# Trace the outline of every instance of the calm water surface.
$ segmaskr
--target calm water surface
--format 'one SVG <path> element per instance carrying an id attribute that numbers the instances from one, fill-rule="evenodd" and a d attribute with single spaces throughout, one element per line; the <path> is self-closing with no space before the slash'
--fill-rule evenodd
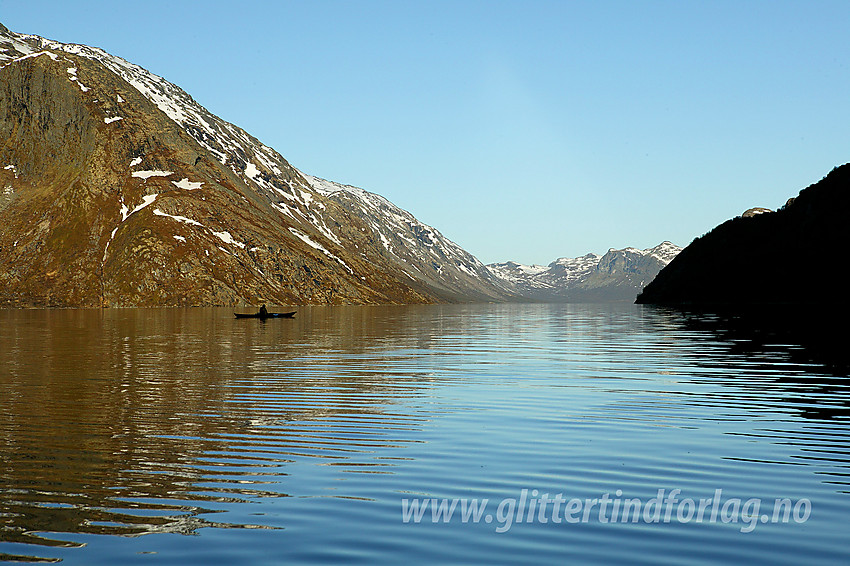
<path id="1" fill-rule="evenodd" d="M 302 308 L 294 320 L 237 320 L 225 309 L 0 310 L 0 560 L 61 561 L 72 564 L 501 563 L 709 564 L 739 562 L 766 564 L 846 564 L 850 559 L 850 379 L 788 336 L 733 328 L 721 317 L 634 306 L 556 305 L 467 305 L 454 306 Z M 651 499 L 678 488 L 678 499 L 710 500 L 719 488 L 728 520 L 688 520 L 688 504 L 673 504 L 671 520 L 615 520 L 592 509 L 586 519 L 570 524 L 539 498 L 636 499 L 649 508 Z M 403 502 L 432 500 L 490 501 L 479 521 L 454 516 L 434 521 L 430 508 L 417 520 L 403 518 Z M 749 520 L 733 508 L 736 499 L 767 519 L 776 499 L 788 498 L 798 513 L 784 522 Z"/>

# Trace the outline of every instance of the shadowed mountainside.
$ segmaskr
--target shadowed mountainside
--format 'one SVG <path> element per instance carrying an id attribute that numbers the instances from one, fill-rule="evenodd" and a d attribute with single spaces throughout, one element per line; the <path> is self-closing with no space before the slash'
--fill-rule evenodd
<path id="1" fill-rule="evenodd" d="M 850 202 L 850 163 L 832 170 L 824 179 L 804 189 L 779 210 L 738 217 L 725 222 L 701 237 L 696 239 L 659 273 L 637 298 L 637 303 L 682 305 L 693 304 L 741 305 L 746 304 L 848 304 L 846 279 L 840 274 L 850 237 L 847 213 Z"/>

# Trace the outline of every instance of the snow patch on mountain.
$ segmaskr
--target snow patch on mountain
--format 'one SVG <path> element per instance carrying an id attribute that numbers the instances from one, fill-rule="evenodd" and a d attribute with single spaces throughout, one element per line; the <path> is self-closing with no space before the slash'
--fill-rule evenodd
<path id="1" fill-rule="evenodd" d="M 353 270 L 340 258 L 329 251 L 322 245 L 314 241 L 307 235 L 293 228 L 289 228 L 290 232 L 311 247 L 318 250 L 338 262 L 348 271 L 353 274 Z"/>
<path id="2" fill-rule="evenodd" d="M 70 67 L 66 69 L 69 75 L 69 79 L 77 84 L 84 93 L 90 90 L 90 88 L 82 84 L 79 79 L 77 75 L 77 67 Z M 57 60 L 55 57 L 53 61 Z"/>
<path id="3" fill-rule="evenodd" d="M 642 251 L 657 258 L 666 265 L 675 258 L 682 249 L 684 249 L 668 241 L 665 241 L 655 247 Z"/>
<path id="4" fill-rule="evenodd" d="M 183 216 L 175 215 L 171 215 L 164 212 L 158 209 L 154 209 L 152 214 L 159 216 L 171 218 L 180 222 L 200 227 L 204 227 L 202 224 L 192 219 Z"/>
<path id="5" fill-rule="evenodd" d="M 242 249 L 245 249 L 246 245 L 243 243 L 235 240 L 230 233 L 226 231 L 218 232 L 213 231 L 212 234 L 224 242 L 228 244 L 233 245 Z"/>
<path id="6" fill-rule="evenodd" d="M 128 218 L 132 215 L 148 206 L 154 202 L 158 196 L 158 194 L 152 194 L 143 196 L 143 201 L 140 205 L 136 206 L 133 210 L 128 212 L 128 209 L 124 203 L 122 198 L 121 208 L 122 216 L 122 222 Z"/>
<path id="7" fill-rule="evenodd" d="M 200 189 L 204 182 L 191 182 L 188 178 L 184 178 L 179 181 L 172 181 L 172 185 L 173 184 L 178 188 L 186 190 L 195 190 Z"/>
<path id="8" fill-rule="evenodd" d="M 131 211 L 129 209 L 125 204 L 122 195 L 120 210 L 122 218 L 120 223 L 112 230 L 103 252 L 102 262 L 105 262 L 107 258 L 107 253 L 110 245 L 114 239 L 117 232 L 120 227 L 129 217 L 155 202 L 158 194 L 152 194 L 143 196 L 143 201 Z"/>
<path id="9" fill-rule="evenodd" d="M 249 162 L 246 166 L 245 171 L 245 175 L 254 180 L 256 179 L 260 172 L 254 163 Z"/>
<path id="10" fill-rule="evenodd" d="M 144 170 L 140 171 L 136 171 L 131 173 L 131 177 L 140 178 L 146 181 L 149 177 L 160 176 L 167 177 L 174 173 L 170 171 L 156 170 Z"/>

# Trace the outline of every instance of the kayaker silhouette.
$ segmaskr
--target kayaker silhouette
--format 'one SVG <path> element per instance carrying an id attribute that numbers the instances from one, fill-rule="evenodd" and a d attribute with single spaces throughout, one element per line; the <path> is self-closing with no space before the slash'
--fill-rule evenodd
<path id="1" fill-rule="evenodd" d="M 259 316 L 264 317 L 268 316 L 268 311 L 265 304 L 264 304 L 260 307 L 259 312 Z"/>

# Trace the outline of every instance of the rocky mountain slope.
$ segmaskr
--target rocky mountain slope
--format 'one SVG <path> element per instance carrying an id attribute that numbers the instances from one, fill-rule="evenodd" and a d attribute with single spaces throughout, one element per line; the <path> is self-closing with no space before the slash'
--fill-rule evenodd
<path id="1" fill-rule="evenodd" d="M 545 266 L 529 266 L 511 262 L 492 264 L 486 266 L 513 292 L 529 300 L 572 302 L 632 302 L 645 284 L 652 280 L 658 272 L 674 258 L 681 248 L 669 242 L 665 242 L 643 251 L 633 248 L 611 249 L 602 256 L 591 253 L 578 258 L 561 258 Z"/>
<path id="2" fill-rule="evenodd" d="M 60 43 L 32 35 L 15 34 L 0 25 L 0 306 L 104 306 L 344 303 L 395 303 L 502 299 L 509 294 L 477 259 L 403 210 L 372 193 L 302 174 L 275 151 L 237 127 L 211 114 L 178 87 L 136 65 L 92 47 Z"/>
<path id="3" fill-rule="evenodd" d="M 694 241 L 660 272 L 637 299 L 638 303 L 694 305 L 813 304 L 835 306 L 848 304 L 846 279 L 838 267 L 850 243 L 847 214 L 850 204 L 850 163 L 832 170 L 824 179 L 806 188 L 777 211 L 761 208 L 754 214 L 752 209 L 743 215 L 725 222 Z"/>

